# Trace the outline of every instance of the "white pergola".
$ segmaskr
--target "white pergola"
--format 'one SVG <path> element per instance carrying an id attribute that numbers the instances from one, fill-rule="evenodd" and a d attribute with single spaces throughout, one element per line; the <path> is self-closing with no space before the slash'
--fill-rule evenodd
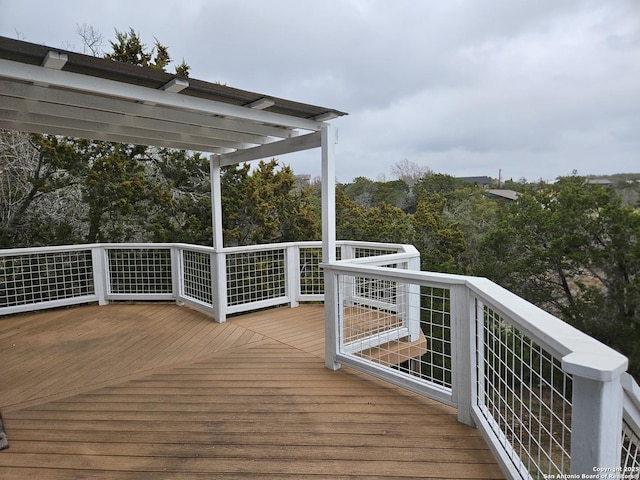
<path id="1" fill-rule="evenodd" d="M 335 259 L 335 198 L 334 149 L 336 130 L 327 121 L 346 114 L 337 110 L 295 102 L 194 79 L 181 77 L 163 72 L 7 38 L 0 36 L 0 128 L 33 133 L 42 133 L 142 145 L 173 148 L 208 153 L 211 160 L 213 243 L 214 248 L 223 248 L 220 184 L 220 167 L 320 147 L 322 168 L 323 261 L 330 262 Z"/>

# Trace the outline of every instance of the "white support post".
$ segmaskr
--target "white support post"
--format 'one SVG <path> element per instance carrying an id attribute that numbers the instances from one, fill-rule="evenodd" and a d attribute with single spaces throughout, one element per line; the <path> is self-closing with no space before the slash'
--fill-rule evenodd
<path id="1" fill-rule="evenodd" d="M 475 301 L 471 298 L 468 288 L 463 285 L 451 286 L 451 316 L 453 376 L 452 380 L 454 400 L 457 404 L 458 422 L 471 426 L 476 427 L 472 414 L 473 407 L 477 394 L 477 359 L 475 355 L 477 314 Z"/>
<path id="2" fill-rule="evenodd" d="M 210 172 L 211 192 L 212 214 L 212 243 L 214 250 L 211 261 L 212 292 L 214 315 L 214 320 L 219 323 L 226 322 L 227 296 L 226 273 L 226 257 L 223 251 L 224 245 L 222 224 L 221 181 L 220 155 L 212 155 L 210 158 Z"/>
<path id="3" fill-rule="evenodd" d="M 176 300 L 176 304 L 180 306 L 184 305 L 183 295 L 184 289 L 184 278 L 182 270 L 182 250 L 179 248 L 174 246 L 170 249 L 171 255 L 172 287 L 172 289 Z"/>
<path id="4" fill-rule="evenodd" d="M 299 246 L 288 246 L 285 251 L 286 253 L 286 260 L 285 258 L 287 275 L 286 282 L 287 294 L 290 300 L 289 303 L 291 308 L 295 308 L 299 305 L 298 300 L 300 289 L 300 270 L 299 265 L 300 263 Z"/>
<path id="5" fill-rule="evenodd" d="M 322 129 L 321 145 L 322 157 L 321 173 L 322 193 L 322 239 L 323 263 L 333 263 L 336 259 L 336 217 L 335 194 L 335 145 L 337 142 L 337 133 L 335 127 L 326 124 Z"/>
<path id="6" fill-rule="evenodd" d="M 562 369 L 573 376 L 572 389 L 571 448 L 571 474 L 592 478 L 604 478 L 610 472 L 619 472 L 620 462 L 623 406 L 623 392 L 620 377 L 627 367 L 627 358 L 615 352 L 611 355 L 599 355 L 592 350 L 570 353 L 562 359 Z"/>
<path id="7" fill-rule="evenodd" d="M 105 254 L 104 249 L 98 245 L 99 246 L 93 246 L 91 250 L 92 256 L 92 264 L 94 284 L 95 292 L 98 298 L 99 305 L 105 305 L 109 303 L 106 297 L 106 292 L 107 278 Z"/>
<path id="8" fill-rule="evenodd" d="M 336 260 L 336 240 L 335 175 L 335 145 L 337 141 L 337 133 L 335 127 L 324 125 L 321 131 L 322 181 L 322 245 L 323 263 L 332 265 Z M 334 370 L 340 369 L 340 363 L 336 361 L 339 328 L 338 323 L 339 316 L 338 305 L 338 294 L 335 274 L 325 269 L 325 367 Z"/>
<path id="9" fill-rule="evenodd" d="M 421 330 L 420 289 L 420 285 L 413 283 L 403 284 L 403 290 L 405 291 L 406 313 L 407 326 L 410 334 L 410 341 L 414 342 L 418 340 L 422 334 Z M 409 259 L 407 262 L 407 270 L 412 271 L 420 271 L 420 256 Z"/>
<path id="10" fill-rule="evenodd" d="M 226 266 L 226 254 L 223 252 L 213 252 L 211 255 L 211 270 L 213 294 L 213 302 L 214 318 L 215 322 L 220 323 L 226 322 L 227 304 L 227 289 Z"/>
<path id="11" fill-rule="evenodd" d="M 221 193 L 221 178 L 220 155 L 212 155 L 210 158 L 210 171 L 211 193 L 212 215 L 212 225 L 213 231 L 212 246 L 217 251 L 223 248 L 222 210 Z"/>

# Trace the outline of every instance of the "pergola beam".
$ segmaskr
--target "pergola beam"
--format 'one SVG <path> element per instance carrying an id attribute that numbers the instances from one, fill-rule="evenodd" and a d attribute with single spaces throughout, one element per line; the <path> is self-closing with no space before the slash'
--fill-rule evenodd
<path id="1" fill-rule="evenodd" d="M 178 109 L 252 121 L 260 123 L 277 125 L 290 128 L 299 128 L 312 131 L 319 131 L 322 127 L 322 122 L 262 110 L 258 110 L 216 101 L 183 95 L 110 80 L 96 77 L 90 77 L 72 72 L 54 70 L 4 59 L 0 59 L 0 71 L 3 77 L 24 82 L 41 83 L 78 92 L 89 92 L 93 94 L 136 102 L 149 103 Z"/>
<path id="2" fill-rule="evenodd" d="M 260 146 L 242 150 L 220 156 L 220 165 L 224 166 L 277 156 L 305 150 L 320 147 L 321 145 L 321 131 L 294 137 Z"/>
<path id="3" fill-rule="evenodd" d="M 229 132 L 244 133 L 252 135 L 285 138 L 292 136 L 293 130 L 277 126 L 268 125 L 237 119 L 224 118 L 207 114 L 149 105 L 89 94 L 62 90 L 54 90 L 29 84 L 0 80 L 0 99 L 13 98 L 42 102 L 53 105 L 57 104 L 85 109 L 91 116 L 96 112 L 103 112 L 116 113 L 136 120 L 142 118 L 149 118 L 172 122 L 190 127 L 197 126 L 218 129 Z"/>

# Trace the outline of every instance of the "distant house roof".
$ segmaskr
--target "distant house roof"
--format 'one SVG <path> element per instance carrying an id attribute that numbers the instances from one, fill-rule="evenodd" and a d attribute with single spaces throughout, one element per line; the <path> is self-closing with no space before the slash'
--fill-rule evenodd
<path id="1" fill-rule="evenodd" d="M 589 178 L 591 179 L 587 179 L 587 183 L 597 185 L 608 187 L 609 187 L 613 186 L 613 182 L 611 180 L 604 178 Z"/>
<path id="2" fill-rule="evenodd" d="M 489 189 L 486 194 L 489 197 L 498 198 L 502 198 L 511 201 L 517 200 L 519 193 L 515 191 L 506 189 Z"/>
<path id="3" fill-rule="evenodd" d="M 477 186 L 480 186 L 485 187 L 489 186 L 491 182 L 491 178 L 487 176 L 472 176 L 468 177 L 457 177 L 460 179 L 466 182 L 471 183 Z"/>

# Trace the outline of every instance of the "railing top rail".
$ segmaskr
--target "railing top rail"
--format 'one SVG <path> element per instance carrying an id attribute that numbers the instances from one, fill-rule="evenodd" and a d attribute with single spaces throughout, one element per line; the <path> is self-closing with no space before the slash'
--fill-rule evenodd
<path id="1" fill-rule="evenodd" d="M 365 258 L 365 262 L 350 260 L 320 264 L 322 268 L 341 272 L 353 275 L 364 274 L 377 278 L 403 282 L 411 281 L 420 284 L 436 285 L 444 288 L 455 285 L 464 285 L 480 299 L 499 313 L 510 319 L 516 327 L 550 352 L 563 360 L 563 368 L 569 373 L 596 380 L 606 381 L 616 377 L 626 370 L 628 361 L 626 357 L 581 331 L 491 281 L 486 278 L 385 268 L 361 263 L 367 263 Z M 404 253 L 384 256 L 390 259 L 402 257 Z M 382 257 L 372 257 L 376 262 Z"/>
<path id="2" fill-rule="evenodd" d="M 452 285 L 464 284 L 469 277 L 461 275 L 411 270 L 393 269 L 386 268 L 375 265 L 371 265 L 372 262 L 377 263 L 389 263 L 398 260 L 413 258 L 413 255 L 404 253 L 354 259 L 350 259 L 342 260 L 330 263 L 321 263 L 320 266 L 325 269 L 330 269 L 348 273 L 353 273 L 364 272 L 370 275 L 380 277 L 397 280 L 410 280 L 419 283 L 438 282 L 443 284 Z"/>
<path id="3" fill-rule="evenodd" d="M 55 246 L 33 247 L 28 247 L 5 249 L 0 249 L 0 257 L 5 256 L 23 255 L 33 253 L 48 253 L 64 251 L 71 251 L 84 250 L 102 246 L 99 244 L 79 244 L 77 245 L 65 245 Z"/>
<path id="4" fill-rule="evenodd" d="M 579 330 L 504 288 L 485 278 L 473 277 L 467 277 L 467 286 L 486 303 L 515 322 L 517 326 L 537 342 L 553 353 L 563 358 L 563 367 L 567 372 L 596 380 L 606 381 L 618 376 L 627 369 L 628 361 L 625 356 Z"/>

